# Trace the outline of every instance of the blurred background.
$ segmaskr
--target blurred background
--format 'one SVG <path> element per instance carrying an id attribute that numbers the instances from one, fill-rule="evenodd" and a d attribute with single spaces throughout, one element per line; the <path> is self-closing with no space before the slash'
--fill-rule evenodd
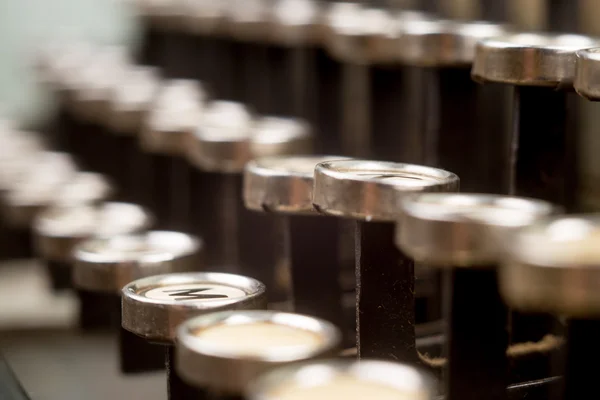
<path id="1" fill-rule="evenodd" d="M 136 44 L 138 30 L 130 10 L 119 0 L 57 0 L 53 1 L 35 0 L 4 0 L 0 4 L 0 112 L 7 117 L 18 121 L 25 126 L 36 126 L 51 114 L 52 105 L 34 81 L 35 77 L 31 65 L 31 54 L 41 42 L 51 37 L 68 37 L 79 38 L 101 44 Z"/>
<path id="2" fill-rule="evenodd" d="M 112 338 L 102 334 L 83 337 L 73 335 L 71 329 L 76 323 L 76 300 L 74 294 L 52 292 L 48 286 L 40 264 L 33 260 L 21 260 L 0 265 L 0 344 L 4 357 L 32 398 L 37 400 L 118 398 L 128 392 L 131 399 L 163 399 L 165 391 L 164 373 L 147 374 L 127 380 L 119 379 L 116 368 L 116 343 Z M 35 130 L 54 114 L 55 106 L 47 92 L 37 85 L 35 73 L 32 67 L 32 54 L 42 41 L 54 37 L 79 38 L 98 44 L 118 44 L 137 45 L 139 30 L 129 8 L 119 0 L 5 0 L 0 3 L 0 114 L 16 122 L 25 129 Z M 9 393 L 14 395 L 10 388 L 1 388 L 0 398 Z"/>

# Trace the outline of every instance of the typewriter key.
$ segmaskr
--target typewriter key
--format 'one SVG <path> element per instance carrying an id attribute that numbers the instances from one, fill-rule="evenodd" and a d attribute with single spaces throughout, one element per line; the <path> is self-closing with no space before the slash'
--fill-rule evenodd
<path id="1" fill-rule="evenodd" d="M 506 178 L 500 174 L 508 168 L 507 156 L 509 142 L 506 133 L 506 104 L 508 100 L 506 88 L 500 85 L 477 85 L 471 78 L 471 66 L 473 62 L 475 45 L 479 40 L 504 34 L 504 26 L 488 22 L 458 22 L 446 20 L 408 20 L 401 26 L 396 48 L 401 63 L 415 69 L 424 106 L 421 113 L 417 113 L 421 144 L 424 158 L 419 162 L 453 171 L 461 177 L 461 189 L 467 191 L 498 193 L 506 193 Z M 392 131 L 396 134 L 398 123 Z"/>
<path id="2" fill-rule="evenodd" d="M 139 148 L 138 136 L 142 130 L 147 115 L 157 95 L 160 85 L 158 70 L 152 67 L 144 67 L 135 66 L 127 68 L 122 84 L 115 86 L 110 96 L 108 117 L 106 122 L 112 135 L 110 149 L 111 161 L 108 175 L 113 179 L 119 190 L 118 196 L 119 200 L 133 202 L 150 207 L 142 202 L 149 200 L 144 195 L 144 179 L 147 175 L 147 171 L 144 156 Z"/>
<path id="3" fill-rule="evenodd" d="M 589 367 L 589 361 L 595 359 L 600 353 L 597 339 L 600 332 L 599 316 L 600 312 L 600 300 L 598 288 L 600 256 L 598 242 L 600 231 L 600 219 L 595 215 L 575 215 L 549 218 L 521 230 L 512 238 L 506 259 L 499 275 L 501 292 L 507 304 L 525 313 L 546 313 L 567 318 L 566 353 L 566 361 L 560 373 L 564 376 L 564 393 L 560 393 L 562 399 L 586 399 L 596 390 L 594 369 Z"/>
<path id="4" fill-rule="evenodd" d="M 191 205 L 192 221 L 195 235 L 205 238 L 207 264 L 219 270 L 239 267 L 237 239 L 237 205 L 241 200 L 239 176 L 245 162 L 251 158 L 250 153 L 249 141 L 252 119 L 246 108 L 240 103 L 221 101 L 213 101 L 208 104 L 198 129 L 188 137 L 187 154 L 193 168 L 191 183 Z"/>
<path id="5" fill-rule="evenodd" d="M 543 199 L 563 206 L 569 212 L 577 208 L 578 182 L 576 170 L 577 162 L 577 130 L 574 124 L 574 108 L 577 97 L 568 92 L 574 88 L 576 50 L 592 47 L 600 43 L 589 37 L 574 35 L 519 33 L 481 41 L 477 44 L 472 73 L 473 78 L 483 83 L 494 82 L 515 86 L 512 104 L 511 165 L 509 172 L 509 194 Z"/>
<path id="6" fill-rule="evenodd" d="M 152 217 L 140 207 L 134 204 L 124 203 L 108 202 L 94 205 L 90 204 L 60 204 L 49 208 L 40 213 L 33 222 L 34 239 L 37 252 L 45 262 L 54 289 L 66 289 L 72 287 L 72 279 L 73 249 L 80 242 L 90 237 L 132 233 L 145 230 L 152 224 Z M 80 323 L 82 329 L 104 328 L 109 323 L 98 319 L 93 315 L 97 307 L 102 313 L 102 304 L 97 304 L 82 293 L 80 308 Z"/>
<path id="7" fill-rule="evenodd" d="M 242 399 L 245 390 L 251 382 L 264 372 L 283 365 L 319 358 L 334 356 L 339 351 L 341 336 L 339 330 L 329 322 L 303 315 L 271 311 L 227 311 L 196 317 L 185 322 L 178 329 L 176 348 L 176 369 L 184 381 L 203 398 L 218 399 Z"/>
<path id="8" fill-rule="evenodd" d="M 206 96 L 200 84 L 196 82 L 187 80 L 173 80 L 166 83 L 155 101 L 145 122 L 145 126 L 140 134 L 141 150 L 149 154 L 145 159 L 148 163 L 143 166 L 144 174 L 138 179 L 143 179 L 147 187 L 147 202 L 150 208 L 157 216 L 159 228 L 189 231 L 189 205 L 190 169 L 187 161 L 184 157 L 186 136 L 192 133 L 200 121 L 203 104 Z"/>
<path id="9" fill-rule="evenodd" d="M 244 176 L 244 200 L 246 207 L 252 210 L 265 212 L 280 224 L 281 228 L 280 236 L 284 237 L 282 263 L 290 268 L 291 276 L 291 291 L 293 299 L 293 310 L 298 313 L 312 315 L 329 321 L 342 328 L 346 326 L 342 304 L 341 273 L 343 269 L 339 242 L 342 238 L 338 218 L 321 215 L 314 210 L 312 202 L 314 168 L 318 163 L 343 158 L 328 156 L 276 156 L 256 159 L 246 165 Z"/>
<path id="10" fill-rule="evenodd" d="M 71 157 L 65 153 L 44 151 L 27 160 L 25 166 L 12 177 L 16 180 L 10 183 L 0 200 L 2 217 L 10 230 L 10 237 L 7 244 L 22 258 L 28 258 L 33 256 L 33 250 L 31 226 L 36 215 L 54 200 L 57 190 L 71 180 L 76 175 L 76 168 Z"/>
<path id="11" fill-rule="evenodd" d="M 192 317 L 220 311 L 256 309 L 264 309 L 267 303 L 264 285 L 256 280 L 238 275 L 208 272 L 204 273 L 170 274 L 139 279 L 125 286 L 122 291 L 122 327 L 148 341 L 166 346 L 165 357 L 167 372 L 169 399 L 175 400 L 191 398 L 189 386 L 182 381 L 175 367 L 175 342 L 179 325 Z"/>
<path id="12" fill-rule="evenodd" d="M 496 195 L 427 193 L 405 199 L 402 205 L 402 217 L 399 221 L 396 242 L 399 248 L 414 259 L 445 270 L 447 282 L 444 288 L 444 304 L 448 305 L 445 317 L 448 327 L 445 353 L 449 359 L 448 370 L 446 374 L 445 393 L 448 400 L 462 399 L 507 399 L 508 367 L 506 352 L 508 345 L 507 320 L 508 312 L 500 296 L 496 277 L 498 265 L 503 250 L 502 245 L 514 231 L 554 212 L 553 206 L 546 202 L 522 198 Z"/>
<path id="13" fill-rule="evenodd" d="M 431 400 L 437 397 L 436 384 L 432 376 L 425 372 L 408 365 L 393 362 L 373 360 L 350 361 L 344 360 L 322 360 L 302 363 L 298 365 L 281 367 L 265 374 L 254 382 L 247 391 L 247 400 L 327 400 L 332 399 L 359 400 L 371 398 L 381 400 Z"/>
<path id="14" fill-rule="evenodd" d="M 311 153 L 311 134 L 306 124 L 299 120 L 270 117 L 264 117 L 252 122 L 251 117 L 240 104 L 227 102 L 214 102 L 209 107 L 198 130 L 191 138 L 191 143 L 188 147 L 190 159 L 196 166 L 192 205 L 195 216 L 195 224 L 204 233 L 199 235 L 205 238 L 207 245 L 207 264 L 226 272 L 239 272 L 265 282 L 270 288 L 269 301 L 287 302 L 287 288 L 275 282 L 276 254 L 272 245 L 277 242 L 275 222 L 267 216 L 245 208 L 242 197 L 243 166 L 252 158 L 271 155 L 300 154 Z"/>
<path id="15" fill-rule="evenodd" d="M 0 150 L 0 198 L 4 197 L 16 184 L 21 181 L 31 166 L 35 164 L 34 160 L 42 154 L 45 147 L 39 135 L 28 132 L 14 130 L 3 122 L 1 130 L 1 139 L 3 144 Z M 0 218 L 0 260 L 7 260 L 31 256 L 30 249 L 16 248 L 11 242 L 13 238 L 13 230 L 8 222 L 4 218 Z M 25 254 L 21 250 L 26 250 Z"/>
<path id="16" fill-rule="evenodd" d="M 78 244 L 73 251 L 74 264 L 73 269 L 74 286 L 99 302 L 105 303 L 111 318 L 116 318 L 120 332 L 119 337 L 120 368 L 122 373 L 137 373 L 164 368 L 164 351 L 158 346 L 153 346 L 138 336 L 120 327 L 121 307 L 121 289 L 130 282 L 148 276 L 171 273 L 197 271 L 201 266 L 202 242 L 198 239 L 182 233 L 170 231 L 150 231 L 139 234 L 118 235 L 108 238 L 89 239 Z"/>
<path id="17" fill-rule="evenodd" d="M 599 42 L 589 37 L 574 35 L 520 33 L 482 41 L 478 43 L 472 73 L 474 79 L 484 82 L 496 82 L 514 86 L 511 143 L 511 159 L 509 194 L 543 199 L 564 207 L 567 212 L 571 212 L 579 206 L 577 197 L 579 190 L 577 169 L 578 159 L 575 103 L 578 97 L 572 92 L 575 75 L 576 53 L 580 49 L 597 46 Z M 516 311 L 512 315 L 511 340 L 515 342 L 538 341 L 553 328 L 554 321 L 547 318 L 522 317 Z"/>
<path id="18" fill-rule="evenodd" d="M 416 362 L 414 319 L 414 263 L 412 259 L 397 249 L 394 242 L 394 230 L 399 211 L 399 202 L 408 195 L 421 192 L 436 191 L 457 191 L 459 184 L 459 177 L 447 171 L 415 165 L 361 160 L 337 160 L 317 164 L 315 171 L 313 201 L 315 208 L 322 213 L 356 220 L 356 243 L 357 339 L 358 355 L 361 359 L 372 357 Z"/>
<path id="19" fill-rule="evenodd" d="M 110 143 L 111 137 L 104 123 L 108 118 L 110 97 L 113 88 L 122 84 L 128 62 L 127 56 L 124 49 L 119 47 L 109 47 L 107 48 L 100 48 L 96 57 L 76 70 L 73 94 L 70 98 L 69 105 L 71 112 L 76 120 L 76 128 L 78 132 L 73 137 L 73 152 L 77 159 L 85 169 L 103 173 L 109 173 L 111 161 L 107 155 L 110 151 Z"/>

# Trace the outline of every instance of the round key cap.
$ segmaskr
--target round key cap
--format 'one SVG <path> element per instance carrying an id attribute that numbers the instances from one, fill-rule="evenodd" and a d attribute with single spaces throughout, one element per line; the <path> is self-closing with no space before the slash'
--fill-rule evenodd
<path id="1" fill-rule="evenodd" d="M 15 249 L 20 258 L 30 258 L 33 254 L 31 227 L 33 220 L 38 213 L 51 203 L 59 189 L 73 178 L 76 172 L 76 168 L 71 157 L 65 153 L 51 152 L 45 151 L 27 160 L 23 170 L 16 174 L 15 178 L 1 198 L 2 214 L 11 231 L 10 246 Z"/>
<path id="2" fill-rule="evenodd" d="M 496 274 L 506 241 L 518 228 L 532 224 L 537 220 L 554 212 L 555 208 L 547 202 L 523 198 L 495 195 L 469 194 L 427 193 L 405 199 L 401 205 L 403 214 L 397 229 L 396 242 L 400 249 L 417 261 L 446 270 L 443 303 L 447 305 L 445 318 L 448 324 L 446 347 L 444 353 L 449 357 L 448 374 L 445 393 L 448 399 L 479 399 L 483 397 L 506 399 L 506 388 L 509 382 L 506 352 L 508 345 L 508 336 L 506 330 L 508 312 L 500 296 Z"/>
<path id="3" fill-rule="evenodd" d="M 391 358 L 406 361 L 415 361 L 414 300 L 414 263 L 412 259 L 398 250 L 394 242 L 395 222 L 399 215 L 399 203 L 405 196 L 421 192 L 442 191 L 457 191 L 459 183 L 458 176 L 444 170 L 415 165 L 361 160 L 335 160 L 316 165 L 313 195 L 314 206 L 322 213 L 356 220 L 356 233 L 357 339 L 358 357 Z"/>
<path id="4" fill-rule="evenodd" d="M 423 158 L 417 162 L 450 170 L 461 176 L 461 190 L 494 193 L 505 193 L 507 176 L 501 175 L 508 168 L 509 162 L 506 156 L 509 152 L 506 134 L 506 105 L 508 101 L 507 89 L 500 85 L 477 85 L 471 78 L 471 68 L 475 54 L 475 45 L 479 40 L 504 34 L 506 30 L 503 25 L 484 21 L 470 22 L 460 22 L 448 20 L 422 20 L 407 20 L 402 26 L 396 43 L 400 62 L 418 71 L 418 85 L 424 107 L 416 114 L 409 116 L 417 119 L 419 134 L 417 140 Z"/>
<path id="5" fill-rule="evenodd" d="M 109 112 L 106 122 L 112 135 L 111 148 L 110 152 L 112 161 L 109 175 L 115 182 L 119 189 L 119 199 L 141 204 L 148 199 L 144 197 L 145 179 L 147 170 L 144 156 L 139 148 L 138 134 L 142 131 L 147 115 L 156 97 L 161 84 L 157 69 L 150 67 L 130 67 L 124 72 L 125 77 L 119 86 L 114 87 L 109 99 Z"/>
<path id="6" fill-rule="evenodd" d="M 207 263 L 221 271 L 242 273 L 260 280 L 272 289 L 270 296 L 278 301 L 286 301 L 284 293 L 278 294 L 274 270 L 278 260 L 272 246 L 277 240 L 274 222 L 266 216 L 246 209 L 242 200 L 242 174 L 244 166 L 252 158 L 270 155 L 305 154 L 310 152 L 312 136 L 308 126 L 300 120 L 269 117 L 252 120 L 248 112 L 241 104 L 217 101 L 209 104 L 199 128 L 191 138 L 188 153 L 190 160 L 196 167 L 192 192 L 194 223 L 199 230 L 196 234 L 205 238 L 207 245 Z M 262 235 L 255 235 L 259 230 Z"/>
<path id="7" fill-rule="evenodd" d="M 200 84 L 189 80 L 172 80 L 166 82 L 161 89 L 150 111 L 140 136 L 141 147 L 143 151 L 149 154 L 147 158 L 148 163 L 143 169 L 144 174 L 142 178 L 147 185 L 147 203 L 157 216 L 159 227 L 170 229 L 189 230 L 189 206 L 187 202 L 189 198 L 190 174 L 189 164 L 183 156 L 186 150 L 185 145 L 185 140 L 199 124 L 206 95 Z"/>
<path id="8" fill-rule="evenodd" d="M 343 158 L 331 156 L 276 156 L 256 159 L 246 165 L 244 177 L 244 200 L 246 207 L 252 210 L 266 212 L 277 223 L 284 241 L 282 256 L 288 261 L 284 265 L 289 266 L 290 270 L 275 274 L 279 276 L 291 274 L 291 292 L 293 296 L 293 310 L 298 313 L 312 315 L 332 322 L 337 326 L 346 328 L 342 304 L 341 273 L 351 267 L 354 275 L 354 266 L 353 259 L 347 260 L 342 258 L 342 228 L 340 219 L 320 215 L 313 208 L 312 199 L 314 168 L 318 163 Z M 351 331 L 352 342 L 356 335 Z M 353 311 L 351 320 L 355 319 Z"/>
<path id="9" fill-rule="evenodd" d="M 114 187 L 104 175 L 90 172 L 77 172 L 73 178 L 58 189 L 50 203 L 53 206 L 64 206 L 86 204 L 92 204 L 107 200 L 112 196 L 115 191 Z"/>
<path id="10" fill-rule="evenodd" d="M 435 398 L 437 394 L 435 381 L 428 373 L 407 365 L 393 362 L 370 360 L 353 361 L 337 360 L 325 360 L 308 362 L 293 366 L 281 367 L 265 374 L 253 383 L 247 391 L 247 399 L 252 400 L 303 400 L 307 399 L 318 400 L 335 399 L 356 400 L 368 398 L 375 398 L 381 400 L 430 400 Z"/>
<path id="11" fill-rule="evenodd" d="M 600 221 L 596 215 L 573 215 L 549 218 L 523 229 L 513 236 L 504 262 L 499 274 L 501 292 L 506 302 L 511 306 L 526 313 L 548 313 L 555 316 L 563 316 L 567 318 L 567 329 L 564 364 L 560 373 L 564 374 L 564 398 L 583 398 L 592 390 L 594 375 L 588 370 L 589 360 L 600 354 L 600 348 L 597 344 L 597 338 L 600 333 L 600 299 L 598 291 L 600 257 L 598 242 L 600 231 Z"/>
<path id="12" fill-rule="evenodd" d="M 152 217 L 142 208 L 134 204 L 108 202 L 95 205 L 85 204 L 67 204 L 50 207 L 38 215 L 33 223 L 34 238 L 37 253 L 45 260 L 54 289 L 62 289 L 71 287 L 71 279 L 74 247 L 80 242 L 88 238 L 96 236 L 108 236 L 142 231 L 148 228 L 152 223 Z M 85 307 L 81 307 L 82 328 L 86 329 Z"/>
<path id="13" fill-rule="evenodd" d="M 341 335 L 338 329 L 329 322 L 308 316 L 271 311 L 228 311 L 197 317 L 187 321 L 179 327 L 177 338 L 176 354 L 177 360 L 176 367 L 181 377 L 199 392 L 213 394 L 220 399 L 229 396 L 241 396 L 249 383 L 266 371 L 290 363 L 335 355 L 340 346 Z"/>
<path id="14" fill-rule="evenodd" d="M 472 72 L 473 78 L 483 83 L 493 82 L 514 86 L 511 141 L 511 167 L 508 173 L 510 180 L 508 193 L 543 199 L 560 205 L 571 211 L 577 208 L 579 190 L 576 170 L 577 160 L 577 128 L 574 124 L 576 112 L 576 97 L 567 92 L 572 89 L 575 76 L 576 52 L 581 49 L 598 46 L 599 42 L 590 37 L 567 34 L 518 33 L 485 40 L 478 42 Z"/>
<path id="15" fill-rule="evenodd" d="M 219 311 L 257 309 L 266 309 L 266 299 L 265 286 L 259 281 L 239 275 L 207 272 L 204 273 L 168 274 L 139 279 L 125 286 L 122 291 L 122 324 L 123 328 L 149 341 L 166 345 L 166 360 L 169 398 L 174 399 L 189 398 L 189 387 L 182 381 L 174 367 L 175 356 L 173 345 L 177 335 L 177 328 L 185 321 L 192 317 Z"/>
<path id="16" fill-rule="evenodd" d="M 150 231 L 139 234 L 119 235 L 106 238 L 97 238 L 84 241 L 75 247 L 73 256 L 75 261 L 73 269 L 73 277 L 74 285 L 96 301 L 106 304 L 105 315 L 96 315 L 95 318 L 116 318 L 120 322 L 121 312 L 121 289 L 130 282 L 148 276 L 171 273 L 197 271 L 201 266 L 202 243 L 199 239 L 179 232 L 169 231 Z M 164 368 L 164 351 L 158 346 L 153 346 L 138 336 L 121 328 L 119 322 L 119 338 L 120 368 L 122 373 L 135 373 Z"/>

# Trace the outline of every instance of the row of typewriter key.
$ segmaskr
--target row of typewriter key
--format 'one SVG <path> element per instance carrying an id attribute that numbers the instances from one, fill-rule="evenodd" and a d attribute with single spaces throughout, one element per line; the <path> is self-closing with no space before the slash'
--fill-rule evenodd
<path id="1" fill-rule="evenodd" d="M 265 25 L 240 8 L 238 20 L 224 18 L 214 25 L 228 30 L 209 29 L 211 21 L 195 20 L 198 31 L 175 29 L 180 18 L 158 18 L 157 31 L 147 36 L 146 50 L 161 43 L 159 60 L 139 59 L 154 66 L 134 65 L 122 49 L 94 47 L 77 43 L 53 47 L 40 61 L 40 74 L 60 103 L 50 142 L 63 153 L 48 151 L 36 136 L 3 128 L 7 151 L 1 155 L 5 235 L 27 250 L 30 229 L 56 289 L 75 286 L 81 302 L 81 329 L 120 326 L 121 371 L 131 374 L 167 365 L 170 398 L 381 398 L 433 398 L 439 393 L 434 375 L 443 376 L 442 392 L 450 399 L 513 398 L 524 382 L 540 382 L 524 389 L 529 398 L 583 398 L 593 391 L 592 373 L 583 365 L 595 356 L 597 257 L 595 238 L 600 227 L 595 215 L 563 215 L 578 208 L 571 104 L 577 93 L 593 101 L 598 98 L 596 49 L 597 39 L 574 35 L 514 33 L 499 24 L 443 21 L 410 13 L 396 15 L 348 4 L 332 7 L 325 24 L 292 21 L 295 42 L 282 44 L 264 38 Z M 419 328 L 439 320 L 440 314 L 447 326 L 439 348 L 446 357 L 443 373 L 426 355 Z M 287 57 L 297 70 L 315 72 L 296 85 L 291 77 L 274 78 L 282 67 L 272 54 Z M 355 345 L 359 362 L 334 358 L 341 348 Z M 544 346 L 549 338 L 564 344 L 538 351 L 522 351 L 523 345 Z M 509 134 L 502 135 L 503 104 L 512 112 Z M 513 100 L 502 103 L 505 86 L 511 86 Z M 281 2 L 281 8 L 305 5 L 312 2 Z M 321 41 L 306 40 L 307 33 L 316 31 Z M 556 352 L 567 357 L 555 370 Z M 303 102 L 317 109 L 284 106 Z M 183 65 L 198 75 L 177 72 Z M 284 364 L 311 362 L 279 369 Z"/>

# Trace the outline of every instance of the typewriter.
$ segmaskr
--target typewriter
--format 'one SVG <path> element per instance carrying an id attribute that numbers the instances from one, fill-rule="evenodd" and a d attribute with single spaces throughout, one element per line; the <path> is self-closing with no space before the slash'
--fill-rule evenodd
<path id="1" fill-rule="evenodd" d="M 487 1 L 129 0 L 120 4 L 142 31 L 138 47 L 129 48 L 71 38 L 42 42 L 35 55 L 35 75 L 54 103 L 54 111 L 42 125 L 28 130 L 7 119 L 0 124 L 0 251 L 1 323 L 0 398 L 8 400 L 42 399 L 299 400 L 566 400 L 595 398 L 593 362 L 600 354 L 600 219 L 588 166 L 594 160 L 595 102 L 600 101 L 600 37 L 593 36 L 599 5 L 591 1 Z"/>

